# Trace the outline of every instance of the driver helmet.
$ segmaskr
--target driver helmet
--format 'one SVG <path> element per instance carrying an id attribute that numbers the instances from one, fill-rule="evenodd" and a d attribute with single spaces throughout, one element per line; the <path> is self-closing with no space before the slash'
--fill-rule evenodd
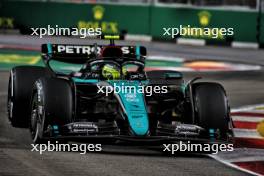
<path id="1" fill-rule="evenodd" d="M 104 78 L 109 80 L 110 79 L 120 79 L 121 75 L 120 74 L 120 70 L 116 65 L 106 64 L 102 67 L 102 75 Z"/>

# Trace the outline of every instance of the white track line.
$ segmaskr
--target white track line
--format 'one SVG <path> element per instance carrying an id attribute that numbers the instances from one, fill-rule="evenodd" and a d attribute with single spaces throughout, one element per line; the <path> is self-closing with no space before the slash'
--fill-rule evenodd
<path id="1" fill-rule="evenodd" d="M 182 38 L 178 38 L 177 40 L 177 44 L 188 45 L 203 46 L 206 44 L 206 41 L 202 39 L 192 39 Z"/>
<path id="2" fill-rule="evenodd" d="M 248 122 L 260 122 L 264 120 L 264 117 L 258 117 L 244 116 L 232 116 L 231 114 L 231 117 L 233 121 Z"/>
<path id="3" fill-rule="evenodd" d="M 241 156 L 241 157 L 233 159 L 228 159 L 227 162 L 232 162 L 230 163 L 239 162 L 248 162 L 263 161 L 264 160 L 264 156 Z"/>
<path id="4" fill-rule="evenodd" d="M 252 112 L 256 111 L 254 109 L 262 107 L 264 107 L 264 104 L 258 104 L 256 105 L 252 105 L 244 106 L 239 108 L 235 108 L 231 110 L 231 114 L 233 112 L 246 111 L 250 110 Z M 259 111 L 263 112 L 264 115 L 264 110 L 260 111 L 262 110 L 256 110 Z"/>
<path id="5" fill-rule="evenodd" d="M 261 137 L 260 134 L 255 130 L 257 129 L 245 129 L 235 128 L 233 129 L 234 133 L 234 136 L 238 138 L 246 138 L 259 139 L 263 139 L 262 135 Z"/>
<path id="6" fill-rule="evenodd" d="M 248 173 L 253 175 L 260 176 L 261 176 L 261 175 L 255 172 L 248 170 L 245 169 L 238 166 L 227 161 L 220 158 L 219 156 L 210 154 L 208 156 L 214 159 L 219 162 L 224 164 L 232 168 Z"/>
<path id="7" fill-rule="evenodd" d="M 234 48 L 251 48 L 258 49 L 259 48 L 259 44 L 258 43 L 244 42 L 232 42 L 231 46 Z"/>
<path id="8" fill-rule="evenodd" d="M 143 41 L 150 42 L 152 39 L 152 37 L 147 35 L 138 35 L 129 34 L 125 35 L 125 40 L 132 41 Z"/>
<path id="9" fill-rule="evenodd" d="M 185 60 L 184 58 L 171 56 L 154 55 L 151 55 L 147 57 L 147 60 L 151 60 L 166 61 L 180 62 L 184 62 Z"/>

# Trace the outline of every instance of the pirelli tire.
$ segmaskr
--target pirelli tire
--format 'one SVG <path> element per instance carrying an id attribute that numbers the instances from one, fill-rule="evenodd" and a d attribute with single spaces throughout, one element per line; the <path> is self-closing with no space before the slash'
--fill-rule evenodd
<path id="1" fill-rule="evenodd" d="M 8 91 L 7 109 L 8 113 L 8 118 L 10 121 L 12 126 L 16 127 L 27 128 L 29 124 L 30 110 L 30 102 L 32 90 L 34 83 L 38 78 L 43 77 L 50 75 L 50 73 L 44 67 L 32 66 L 19 66 L 11 69 L 9 78 Z"/>
<path id="2" fill-rule="evenodd" d="M 39 78 L 34 85 L 32 97 L 31 106 L 30 130 L 32 139 L 34 143 L 45 143 L 49 137 L 53 137 L 59 133 L 60 127 L 71 122 L 72 122 L 73 113 L 74 101 L 72 90 L 69 81 L 64 79 L 58 78 Z M 56 129 L 58 133 L 54 134 Z M 57 129 L 54 128 L 55 125 Z"/>
<path id="3" fill-rule="evenodd" d="M 217 137 L 224 140 L 228 139 L 230 131 L 231 120 L 229 115 L 230 111 L 229 104 L 226 95 L 225 91 L 221 84 L 217 83 L 205 82 L 201 82 L 197 83 L 193 83 L 193 94 L 195 114 L 198 125 L 206 129 L 209 133 L 213 131 L 214 132 L 219 135 Z"/>

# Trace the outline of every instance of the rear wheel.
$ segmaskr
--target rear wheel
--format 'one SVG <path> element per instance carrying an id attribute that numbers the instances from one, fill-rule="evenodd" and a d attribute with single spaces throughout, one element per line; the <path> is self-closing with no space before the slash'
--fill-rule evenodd
<path id="1" fill-rule="evenodd" d="M 193 86 L 193 90 L 194 106 L 196 118 L 198 125 L 206 129 L 209 133 L 213 133 L 217 134 L 219 138 L 226 139 L 227 135 L 229 131 L 229 125 L 230 121 L 229 112 L 229 107 L 228 102 L 224 88 L 219 84 L 217 83 L 212 83 L 203 82 L 199 83 L 194 83 Z"/>
<path id="2" fill-rule="evenodd" d="M 34 86 L 31 107 L 30 130 L 33 142 L 36 143 L 41 143 L 45 142 L 45 137 L 52 137 L 58 134 L 53 132 L 59 132 L 61 126 L 71 122 L 73 114 L 73 96 L 71 88 L 69 83 L 67 80 L 56 78 L 41 78 L 36 82 Z"/>
<path id="3" fill-rule="evenodd" d="M 8 117 L 13 127 L 28 127 L 30 114 L 30 100 L 34 83 L 38 78 L 43 77 L 50 75 L 50 74 L 44 67 L 30 66 L 17 66 L 19 67 L 14 67 L 10 72 L 9 80 L 8 93 L 8 101 L 7 103 Z"/>

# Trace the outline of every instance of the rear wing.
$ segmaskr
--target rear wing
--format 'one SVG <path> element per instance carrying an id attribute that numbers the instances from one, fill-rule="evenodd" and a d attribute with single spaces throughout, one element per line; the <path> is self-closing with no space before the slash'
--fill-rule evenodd
<path id="1" fill-rule="evenodd" d="M 71 63 L 79 63 L 81 64 L 87 62 L 87 61 L 92 59 L 96 59 L 96 56 L 100 54 L 102 50 L 106 47 L 109 47 L 109 45 L 81 45 L 61 44 L 43 44 L 41 50 L 44 57 L 44 59 L 49 59 L 54 60 Z M 144 46 L 120 46 L 116 45 L 113 47 L 120 47 L 123 53 L 123 57 L 137 60 L 140 59 L 140 60 L 145 58 L 146 54 L 147 54 L 146 49 Z"/>

